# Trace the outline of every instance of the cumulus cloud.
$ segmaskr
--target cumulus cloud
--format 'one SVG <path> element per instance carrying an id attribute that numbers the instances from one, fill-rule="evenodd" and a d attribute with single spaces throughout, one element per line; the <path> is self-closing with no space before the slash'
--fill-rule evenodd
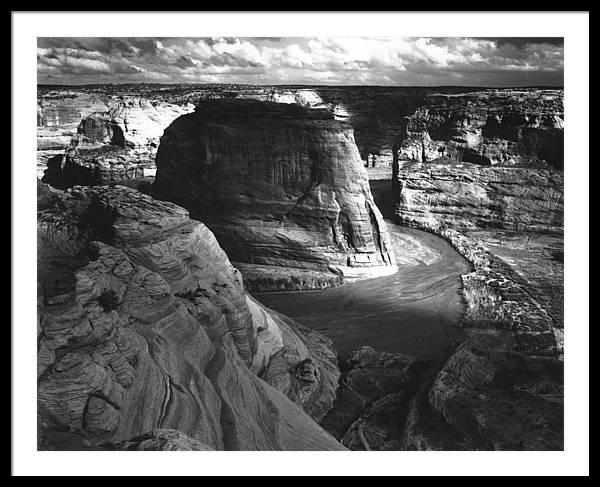
<path id="1" fill-rule="evenodd" d="M 174 65 L 182 69 L 192 68 L 195 67 L 195 63 L 188 57 L 182 55 L 175 61 Z"/>
<path id="2" fill-rule="evenodd" d="M 38 38 L 38 82 L 45 83 L 169 82 L 291 84 L 443 85 L 452 84 L 479 86 L 499 86 L 529 84 L 562 84 L 564 67 L 562 38 L 402 38 L 326 37 L 304 38 L 221 38 Z"/>

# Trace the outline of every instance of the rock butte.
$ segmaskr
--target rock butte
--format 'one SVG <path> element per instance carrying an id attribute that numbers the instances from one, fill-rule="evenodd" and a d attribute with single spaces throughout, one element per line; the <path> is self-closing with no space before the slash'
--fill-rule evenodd
<path id="1" fill-rule="evenodd" d="M 395 261 L 385 223 L 372 198 L 366 173 L 355 144 L 351 126 L 336 119 L 329 110 L 307 108 L 296 105 L 246 100 L 223 100 L 204 101 L 194 113 L 181 117 L 165 130 L 156 158 L 157 172 L 152 191 L 156 197 L 175 202 L 189 209 L 192 216 L 205 222 L 212 230 L 232 261 L 243 263 L 242 272 L 251 265 L 268 266 L 285 282 L 289 280 L 290 269 L 311 270 L 322 273 L 329 271 L 344 277 L 372 277 L 396 272 Z M 244 275 L 247 283 L 253 275 Z"/>
<path id="2" fill-rule="evenodd" d="M 38 93 L 37 120 L 37 166 L 38 178 L 42 178 L 46 169 L 49 160 L 57 156 L 61 156 L 69 145 L 73 136 L 77 133 L 77 128 L 83 118 L 95 112 L 100 112 L 108 110 L 109 98 L 106 94 L 96 93 L 85 93 L 69 91 L 56 91 L 52 90 L 48 92 L 44 91 Z"/>

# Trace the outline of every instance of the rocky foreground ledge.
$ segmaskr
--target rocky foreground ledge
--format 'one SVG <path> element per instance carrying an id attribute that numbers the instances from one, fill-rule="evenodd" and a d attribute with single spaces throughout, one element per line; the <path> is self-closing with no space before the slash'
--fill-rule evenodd
<path id="1" fill-rule="evenodd" d="M 332 406 L 340 373 L 329 340 L 262 306 L 245 293 L 239 272 L 232 266 L 210 231 L 201 223 L 188 218 L 187 210 L 170 203 L 156 201 L 134 190 L 120 186 L 76 187 L 66 192 L 52 191 L 40 184 L 38 202 L 38 391 L 39 449 L 102 449 L 337 450 L 343 447 L 316 423 Z"/>
<path id="2" fill-rule="evenodd" d="M 474 271 L 462 276 L 465 305 L 464 332 L 443 361 L 426 373 L 410 405 L 403 437 L 403 448 L 433 449 L 562 450 L 563 446 L 563 240 L 563 172 L 547 168 L 486 168 L 469 164 L 406 164 L 400 164 L 396 184 L 396 217 L 398 221 L 432 232 L 446 239 L 474 265 Z"/>
<path id="3" fill-rule="evenodd" d="M 152 193 L 158 198 L 174 202 L 187 208 L 193 217 L 205 222 L 214 233 L 232 261 L 241 263 L 245 279 L 254 289 L 265 290 L 293 289 L 290 275 L 322 288 L 334 283 L 331 278 L 374 277 L 394 273 L 396 266 L 385 223 L 372 197 L 364 167 L 354 140 L 352 126 L 338 120 L 329 110 L 308 108 L 298 105 L 239 99 L 227 100 L 202 101 L 194 113 L 180 117 L 166 129 L 156 157 L 157 171 Z M 262 275 L 260 284 L 252 283 L 253 274 Z M 260 272 L 252 273 L 252 266 L 260 266 Z M 314 276 L 305 278 L 303 271 L 310 271 Z M 273 287 L 269 289 L 266 277 L 271 279 Z M 263 272 L 268 265 L 270 272 Z"/>

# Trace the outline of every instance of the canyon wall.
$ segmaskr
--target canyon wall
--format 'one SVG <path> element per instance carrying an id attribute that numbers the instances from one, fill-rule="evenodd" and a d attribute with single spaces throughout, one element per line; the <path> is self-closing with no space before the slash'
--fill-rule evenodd
<path id="1" fill-rule="evenodd" d="M 80 122 L 85 117 L 95 112 L 107 111 L 109 107 L 109 97 L 104 94 L 60 90 L 38 93 L 37 120 L 37 172 L 38 178 L 42 178 L 48 162 L 52 158 L 62 155 L 76 133 Z"/>
<path id="2" fill-rule="evenodd" d="M 160 138 L 164 130 L 174 119 L 193 110 L 193 105 L 182 106 L 136 98 L 111 99 L 109 110 L 94 112 L 82 118 L 64 153 L 55 156 L 47 161 L 47 168 L 44 173 L 43 181 L 56 187 L 64 189 L 76 185 L 92 185 L 154 176 L 156 170 L 155 157 Z"/>
<path id="3" fill-rule="evenodd" d="M 371 87 L 324 87 L 314 87 L 320 97 L 341 116 L 354 127 L 355 137 L 363 162 L 370 168 L 377 167 L 391 169 L 394 146 L 400 128 L 408 115 L 412 114 L 424 101 L 425 96 L 432 89 L 424 88 Z M 455 90 L 461 91 L 459 87 Z"/>
<path id="4" fill-rule="evenodd" d="M 396 215 L 402 222 L 423 228 L 436 230 L 442 227 L 461 231 L 495 229 L 545 233 L 561 233 L 563 227 L 564 189 L 563 172 L 549 168 L 487 167 L 469 163 L 448 164 L 397 162 L 395 189 Z"/>
<path id="5" fill-rule="evenodd" d="M 330 110 L 336 118 L 353 125 L 355 139 L 362 161 L 372 170 L 368 172 L 379 178 L 389 178 L 394 156 L 399 154 L 400 159 L 426 162 L 438 159 L 489 164 L 520 164 L 542 163 L 558 168 L 562 167 L 562 157 L 553 155 L 562 153 L 563 135 L 563 90 L 534 88 L 512 89 L 487 89 L 452 87 L 361 87 L 310 86 L 184 85 L 122 85 L 61 89 L 57 87 L 40 87 L 38 97 L 38 159 L 45 156 L 41 146 L 63 149 L 68 145 L 80 119 L 96 111 L 104 111 L 127 98 L 150 100 L 154 103 L 181 106 L 194 105 L 206 99 L 254 99 Z"/>
<path id="6" fill-rule="evenodd" d="M 398 221 L 430 231 L 446 239 L 475 266 L 473 272 L 462 276 L 465 313 L 462 322 L 465 331 L 443 361 L 430 369 L 410 405 L 403 434 L 402 449 L 559 450 L 563 448 L 563 245 L 563 173 L 546 165 L 534 167 L 489 167 L 473 164 L 397 163 L 394 188 L 396 205 L 395 212 Z"/>
<path id="7" fill-rule="evenodd" d="M 365 170 L 356 147 L 351 126 L 336 119 L 329 110 L 306 108 L 298 105 L 246 100 L 223 100 L 203 101 L 194 113 L 179 118 L 165 131 L 156 157 L 157 172 L 152 192 L 159 198 L 169 200 L 188 208 L 192 216 L 205 222 L 213 231 L 232 261 L 243 263 L 242 271 L 252 265 L 265 266 L 287 279 L 290 269 L 335 274 L 348 278 L 388 274 L 395 271 L 395 264 L 385 223 L 372 198 Z"/>
<path id="8" fill-rule="evenodd" d="M 350 449 L 485 450 L 559 450 L 563 448 L 563 131 L 562 90 L 498 90 L 350 87 L 149 87 L 132 96 L 127 87 L 95 88 L 68 101 L 48 101 L 38 113 L 40 158 L 60 150 L 46 172 L 46 180 L 58 188 L 140 179 L 158 173 L 150 194 L 188 209 L 121 187 L 75 188 L 65 193 L 39 185 L 39 410 L 40 448 L 209 449 L 338 449 L 342 446 L 314 422 L 318 422 Z M 349 279 L 393 273 L 395 263 L 385 224 L 368 188 L 368 177 L 392 179 L 395 219 L 445 238 L 473 264 L 473 271 L 462 276 L 463 334 L 443 356 L 425 360 L 363 348 L 352 354 L 341 378 L 330 340 L 261 305 L 246 292 L 319 288 L 338 285 Z M 86 112 L 80 104 L 97 107 L 101 113 Z M 58 149 L 68 137 L 70 147 Z"/>
<path id="9" fill-rule="evenodd" d="M 485 90 L 459 94 L 434 93 L 425 97 L 421 106 L 403 120 L 394 149 L 399 160 L 410 160 L 420 162 L 465 162 L 486 165 L 545 165 L 551 168 L 562 169 L 564 160 L 563 149 L 563 90 L 521 89 L 505 89 L 501 90 Z"/>
<path id="10" fill-rule="evenodd" d="M 488 167 L 472 164 L 410 163 L 399 165 L 394 208 L 396 221 L 440 235 L 472 263 L 472 269 L 461 276 L 464 310 L 460 324 L 462 330 L 447 350 L 436 356 L 415 358 L 407 355 L 364 347 L 354 352 L 342 366 L 343 371 L 334 406 L 320 423 L 344 445 L 353 450 L 558 450 L 564 449 L 563 308 L 563 172 L 544 167 Z"/>
<path id="11" fill-rule="evenodd" d="M 311 418 L 318 420 L 331 408 L 339 375 L 331 341 L 262 306 L 245 293 L 241 277 L 206 226 L 189 218 L 186 210 L 122 186 L 76 187 L 66 192 L 51 190 L 38 182 L 38 416 L 40 449 L 100 449 L 333 450 L 343 448 Z"/>

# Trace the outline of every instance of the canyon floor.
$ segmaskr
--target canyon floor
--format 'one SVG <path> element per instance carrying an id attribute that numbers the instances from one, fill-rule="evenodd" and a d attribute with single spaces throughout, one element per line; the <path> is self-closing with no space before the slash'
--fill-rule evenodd
<path id="1" fill-rule="evenodd" d="M 371 181 L 371 188 L 375 201 L 383 214 L 390 234 L 399 270 L 394 275 L 364 280 L 325 290 L 267 293 L 255 293 L 255 297 L 266 306 L 293 318 L 304 325 L 326 335 L 332 339 L 341 357 L 363 346 L 371 346 L 375 349 L 394 353 L 398 352 L 417 357 L 424 357 L 441 352 L 458 336 L 458 326 L 463 310 L 460 275 L 471 271 L 471 265 L 451 245 L 441 238 L 427 232 L 396 224 L 392 219 L 393 210 L 390 196 L 390 181 Z"/>

